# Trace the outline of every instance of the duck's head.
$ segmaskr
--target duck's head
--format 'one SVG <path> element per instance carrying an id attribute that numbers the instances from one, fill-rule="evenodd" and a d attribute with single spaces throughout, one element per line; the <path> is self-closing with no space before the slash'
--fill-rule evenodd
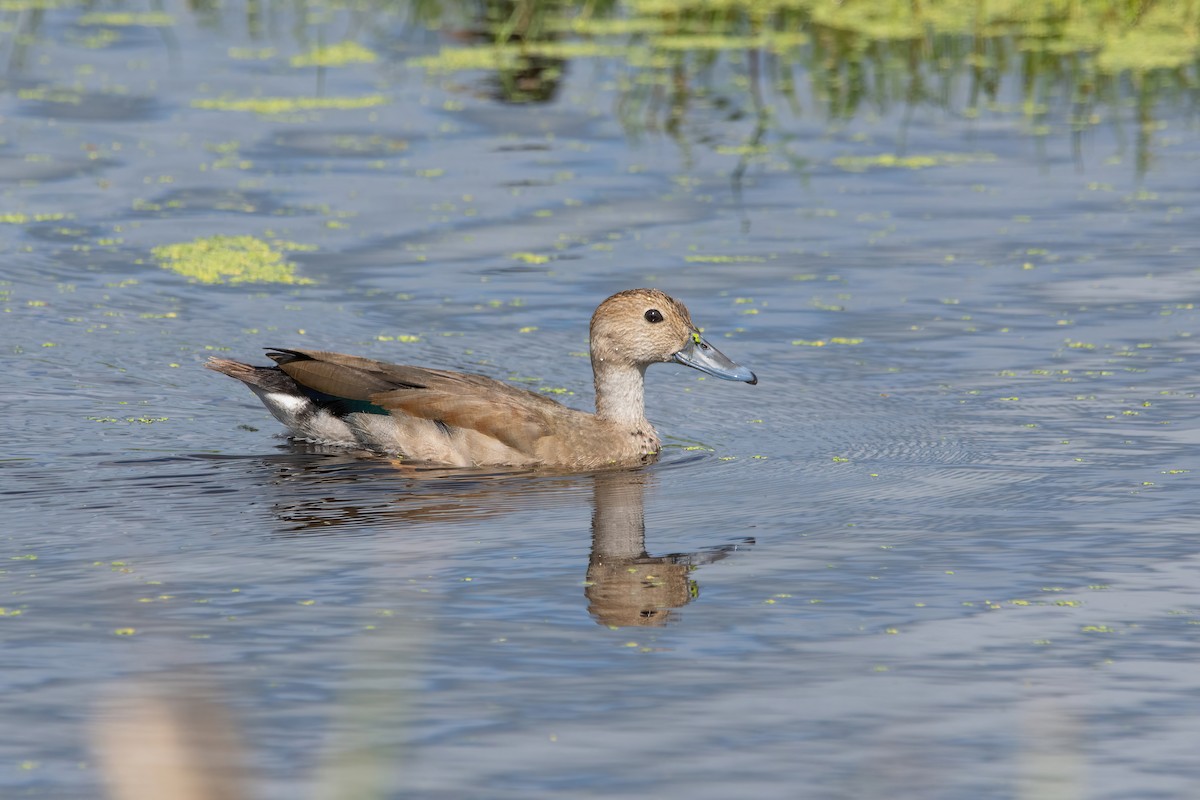
<path id="1" fill-rule="evenodd" d="M 757 379 L 753 372 L 736 364 L 705 340 L 691 320 L 688 310 L 682 303 L 655 289 L 634 289 L 615 294 L 601 303 L 591 320 L 591 351 L 593 363 L 598 369 L 601 364 L 618 364 L 643 369 L 649 364 L 674 361 L 723 379 L 757 384 Z"/>

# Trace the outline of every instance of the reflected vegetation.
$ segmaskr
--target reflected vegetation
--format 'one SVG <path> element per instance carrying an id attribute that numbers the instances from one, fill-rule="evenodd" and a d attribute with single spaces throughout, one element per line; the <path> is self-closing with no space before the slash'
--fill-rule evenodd
<path id="1" fill-rule="evenodd" d="M 556 478 L 533 474 L 485 472 L 395 464 L 375 457 L 362 460 L 335 451 L 329 459 L 288 461 L 283 464 L 283 480 L 351 486 L 392 478 L 406 483 L 403 495 L 372 491 L 361 503 L 315 495 L 318 487 L 306 486 L 296 497 L 274 503 L 275 514 L 292 526 L 289 535 L 314 534 L 344 535 L 347 527 L 385 525 L 392 527 L 422 523 L 444 524 L 503 516 L 515 511 L 555 504 L 589 482 L 592 490 L 592 545 L 583 587 L 589 610 L 596 622 L 607 627 L 662 626 L 672 619 L 673 611 L 699 597 L 700 589 L 694 576 L 697 569 L 755 544 L 751 537 L 695 551 L 652 555 L 647 552 L 643 496 L 656 477 L 653 470 L 599 472 L 588 476 Z M 330 452 L 320 446 L 296 444 L 301 452 Z"/>
<path id="2" fill-rule="evenodd" d="M 663 131 L 685 147 L 697 142 L 740 157 L 737 171 L 756 159 L 777 170 L 803 165 L 803 158 L 790 150 L 789 121 L 812 114 L 837 127 L 857 117 L 930 106 L 971 120 L 992 113 L 1022 115 L 1029 135 L 1044 136 L 1065 131 L 1074 137 L 1099 124 L 1118 124 L 1126 105 L 1135 108 L 1137 168 L 1147 168 L 1157 103 L 1195 102 L 1199 80 L 1200 6 L 1196 3 L 978 3 L 967 0 L 916 4 L 843 3 L 832 0 L 745 0 L 741 2 L 637 0 L 620 4 L 486 3 L 465 47 L 460 40 L 411 61 L 435 75 L 485 69 L 497 74 L 495 98 L 508 102 L 546 102 L 554 92 L 522 93 L 512 76 L 546 71 L 538 65 L 553 63 L 556 72 L 573 60 L 604 58 L 617 64 L 610 78 L 619 90 L 618 115 L 630 136 Z M 723 134 L 701 134 L 701 128 L 717 123 L 729 129 Z"/>
<path id="3" fill-rule="evenodd" d="M 972 0 L 883 4 L 827 0 L 638 0 L 573 3 L 550 0 L 493 0 L 481 3 L 375 0 L 354 3 L 308 2 L 301 7 L 249 0 L 240 10 L 197 2 L 190 9 L 202 27 L 235 27 L 262 47 L 231 46 L 229 62 L 251 60 L 275 71 L 317 69 L 316 94 L 311 96 L 193 97 L 193 108 L 284 115 L 373 106 L 388 102 L 386 93 L 330 97 L 324 90 L 326 70 L 357 66 L 386 72 L 396 60 L 453 84 L 460 92 L 504 103 L 551 104 L 573 64 L 602 61 L 595 78 L 618 93 L 616 114 L 630 137 L 667 134 L 683 148 L 708 147 L 737 158 L 735 173 L 752 163 L 777 172 L 802 168 L 807 162 L 796 142 L 795 121 L 811 117 L 833 127 L 900 109 L 907 122 L 918 108 L 932 108 L 971 120 L 994 114 L 1019 116 L 1028 135 L 1080 137 L 1096 125 L 1132 125 L 1137 167 L 1143 171 L 1149 163 L 1159 104 L 1194 106 L 1200 84 L 1200 4 L 1196 2 L 977 3 Z M 46 14 L 63 6 L 38 0 L 13 0 L 0 11 L 0 26 L 12 35 L 7 54 L 8 89 L 31 102 L 72 105 L 90 96 L 80 85 L 31 85 L 22 79 L 49 35 Z M 188 46 L 169 37 L 182 23 L 177 17 L 117 5 L 100 13 L 81 3 L 72 31 L 81 47 L 100 50 L 150 36 L 161 37 L 168 49 Z M 441 45 L 432 53 L 401 57 L 407 37 L 440 35 Z"/>

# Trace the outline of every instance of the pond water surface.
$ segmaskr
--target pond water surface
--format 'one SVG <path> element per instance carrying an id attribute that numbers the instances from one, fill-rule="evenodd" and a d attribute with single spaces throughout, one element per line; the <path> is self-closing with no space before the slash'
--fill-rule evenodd
<path id="1" fill-rule="evenodd" d="M 1081 132 L 1064 89 L 1033 119 L 1015 72 L 981 113 L 965 113 L 969 85 L 951 84 L 941 102 L 874 102 L 835 120 L 801 89 L 795 108 L 769 92 L 770 114 L 754 114 L 753 59 L 719 59 L 672 128 L 670 100 L 636 93 L 637 71 L 610 57 L 564 60 L 539 102 L 509 102 L 490 71 L 432 72 L 421 62 L 460 35 L 453 26 L 427 29 L 408 16 L 237 6 L 98 20 L 70 5 L 12 13 L 0 127 L 0 380 L 4 527 L 0 568 L 0 796 L 78 799 L 103 793 L 105 722 L 131 716 L 141 693 L 227 710 L 239 746 L 201 750 L 219 772 L 242 761 L 253 797 L 490 797 L 608 796 L 814 798 L 1190 797 L 1200 785 L 1200 597 L 1198 359 L 1200 148 L 1192 93 L 1162 94 L 1148 115 L 1129 78 Z M 660 464 L 637 472 L 571 476 L 440 471 L 290 443 L 249 391 L 200 367 L 211 353 L 262 363 L 263 346 L 304 346 L 490 374 L 590 409 L 587 318 L 607 294 L 649 284 L 681 298 L 722 351 L 759 374 L 757 387 L 716 381 L 673 365 L 648 370 L 648 413 L 668 444 Z M 165 268 L 153 249 L 212 236 L 255 236 L 295 266 L 289 277 L 255 284 Z M 322 69 L 291 61 L 321 39 L 360 42 L 373 56 Z M 324 99 L 271 108 L 261 98 Z"/>

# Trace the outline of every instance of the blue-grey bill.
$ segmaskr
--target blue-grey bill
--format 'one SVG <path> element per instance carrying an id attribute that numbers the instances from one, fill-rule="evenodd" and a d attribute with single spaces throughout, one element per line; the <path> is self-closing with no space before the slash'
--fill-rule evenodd
<path id="1" fill-rule="evenodd" d="M 735 363 L 697 334 L 693 334 L 692 340 L 682 349 L 673 356 L 674 361 L 722 379 L 746 382 L 753 385 L 757 383 L 757 378 L 752 371 Z"/>

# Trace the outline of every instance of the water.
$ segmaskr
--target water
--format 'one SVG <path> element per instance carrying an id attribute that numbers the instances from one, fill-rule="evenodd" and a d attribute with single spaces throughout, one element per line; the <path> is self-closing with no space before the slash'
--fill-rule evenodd
<path id="1" fill-rule="evenodd" d="M 306 29 L 291 9 L 172 11 L 171 25 L 86 23 L 80 8 L 46 10 L 32 35 L 10 46 L 0 157 L 0 340 L 3 344 L 3 681 L 0 795 L 72 799 L 102 792 L 104 721 L 133 715 L 142 692 L 172 696 L 187 721 L 207 706 L 227 708 L 235 753 L 201 749 L 221 769 L 240 758 L 257 797 L 344 796 L 357 781 L 369 797 L 519 797 L 643 794 L 696 797 L 1181 797 L 1195 792 L 1199 645 L 1195 360 L 1200 145 L 1186 95 L 1160 97 L 1152 127 L 1132 99 L 1100 108 L 1101 121 L 1076 137 L 1063 104 L 1032 127 L 1013 78 L 997 106 L 972 119 L 958 103 L 884 104 L 843 120 L 776 107 L 760 153 L 737 148 L 755 134 L 738 59 L 720 63 L 686 111 L 677 139 L 654 128 L 622 65 L 602 58 L 570 60 L 548 104 L 503 104 L 487 72 L 429 76 L 410 60 L 451 40 L 400 14 L 327 10 Z M 590 406 L 587 317 L 611 291 L 654 284 L 681 298 L 724 353 L 758 372 L 759 386 L 724 383 L 672 365 L 649 370 L 648 412 L 669 445 L 660 464 L 641 472 L 576 476 L 435 471 L 287 443 L 250 393 L 199 366 L 211 352 L 257 361 L 262 347 L 300 345 L 487 373 Z M 221 233 L 316 247 L 286 254 L 307 284 L 206 284 L 159 267 L 150 248 Z M 197 98 L 381 96 L 371 108 L 261 114 L 194 107 Z M 322 70 L 288 65 L 317 36 L 372 46 L 378 61 Z"/>

